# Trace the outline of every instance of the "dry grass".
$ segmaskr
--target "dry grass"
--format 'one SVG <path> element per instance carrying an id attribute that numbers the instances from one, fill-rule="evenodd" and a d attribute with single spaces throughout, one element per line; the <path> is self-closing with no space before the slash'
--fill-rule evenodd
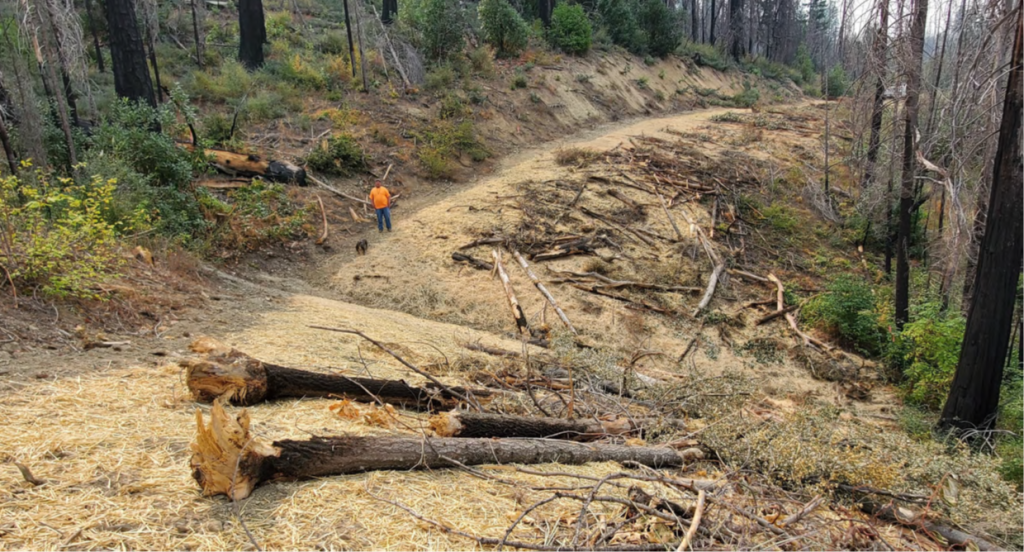
<path id="1" fill-rule="evenodd" d="M 584 167 L 599 158 L 601 154 L 594 150 L 588 148 L 574 147 L 566 147 L 555 150 L 554 159 L 557 164 L 564 166 L 569 166 Z"/>

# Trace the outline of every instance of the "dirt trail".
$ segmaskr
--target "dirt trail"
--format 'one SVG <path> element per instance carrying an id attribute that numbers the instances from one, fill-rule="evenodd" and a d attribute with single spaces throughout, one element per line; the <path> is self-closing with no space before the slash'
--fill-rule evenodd
<path id="1" fill-rule="evenodd" d="M 344 249 L 315 269 L 309 281 L 289 275 L 251 275 L 252 283 L 222 278 L 217 297 L 206 309 L 168 323 L 161 336 L 131 336 L 132 344 L 123 351 L 43 352 L 7 359 L 0 368 L 8 372 L 0 382 L 5 434 L 0 459 L 25 463 L 47 485 L 30 487 L 9 462 L 0 471 L 0 549 L 52 548 L 245 549 L 250 546 L 229 502 L 199 497 L 187 467 L 197 405 L 190 400 L 174 360 L 185 355 L 190 338 L 206 333 L 271 363 L 420 382 L 419 378 L 354 337 L 309 329 L 312 324 L 357 328 L 386 343 L 409 360 L 428 368 L 443 381 L 463 384 L 469 372 L 494 360 L 460 346 L 471 341 L 516 351 L 520 344 L 507 336 L 511 326 L 502 294 L 486 274 L 455 266 L 447 255 L 483 230 L 510 225 L 517 215 L 507 202 L 521 180 L 557 180 L 572 170 L 554 164 L 553 151 L 565 145 L 609 149 L 637 134 L 662 135 L 666 127 L 682 132 L 698 130 L 724 108 L 614 125 L 510 155 L 494 174 L 449 193 L 436 193 L 395 212 L 395 233 L 378 235 L 367 225 L 370 253 L 360 258 Z M 426 516 L 481 534 L 500 534 L 523 499 L 517 490 L 455 472 L 406 473 L 383 472 L 266 486 L 243 505 L 240 513 L 263 548 L 469 549 L 469 541 L 430 530 L 374 495 L 402 501 Z M 572 318 L 593 338 L 624 349 L 642 346 L 676 355 L 696 329 L 694 320 L 644 320 L 625 310 L 554 289 Z M 266 439 L 346 432 L 386 434 L 397 431 L 342 419 L 328 410 L 329 401 L 296 399 L 252 408 L 253 432 Z M 765 391 L 829 393 L 788 362 L 761 370 Z M 749 363 L 710 341 L 700 352 L 700 370 L 712 373 Z M 531 318 L 542 310 L 542 302 L 514 266 L 512 276 Z M 617 465 L 601 464 L 577 467 L 550 466 L 560 471 L 601 477 L 620 469 Z M 451 495 L 457 487 L 462 517 L 451 512 Z M 707 277 L 695 269 L 686 274 L 698 284 Z M 403 414 L 403 422 L 417 426 L 418 420 Z M 680 304 L 696 300 L 681 296 Z"/>

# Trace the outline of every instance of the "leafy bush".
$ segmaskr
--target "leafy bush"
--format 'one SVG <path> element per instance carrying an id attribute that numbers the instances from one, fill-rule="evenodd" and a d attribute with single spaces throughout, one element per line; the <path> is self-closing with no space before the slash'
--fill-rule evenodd
<path id="1" fill-rule="evenodd" d="M 472 50 L 469 54 L 470 65 L 473 71 L 478 74 L 485 77 L 493 77 L 495 72 L 494 67 L 492 50 L 487 47 L 483 46 Z"/>
<path id="2" fill-rule="evenodd" d="M 584 54 L 590 49 L 592 37 L 592 28 L 589 20 L 581 5 L 575 4 L 567 4 L 563 3 L 556 6 L 551 15 L 551 24 L 548 34 L 550 42 L 555 46 L 569 54 L 578 55 Z"/>
<path id="3" fill-rule="evenodd" d="M 635 6 L 631 0 L 599 0 L 597 4 L 597 11 L 613 43 L 623 47 L 635 54 L 643 53 L 646 48 L 646 39 L 637 21 Z"/>
<path id="4" fill-rule="evenodd" d="M 147 218 L 142 210 L 136 211 L 134 219 L 113 224 L 107 221 L 117 182 L 96 177 L 77 184 L 69 179 L 50 180 L 42 172 L 20 178 L 12 175 L 0 179 L 0 264 L 16 287 L 40 290 L 44 296 L 59 298 L 102 298 L 98 284 L 117 275 L 122 261 L 117 252 L 115 239 L 119 231 L 130 230 L 134 222 L 143 223 Z"/>
<path id="5" fill-rule="evenodd" d="M 235 60 L 228 60 L 218 69 L 197 70 L 193 72 L 188 91 L 191 98 L 205 101 L 222 103 L 232 99 L 239 99 L 251 88 L 254 77 L 239 63 Z"/>
<path id="6" fill-rule="evenodd" d="M 744 90 L 741 92 L 734 95 L 729 99 L 738 107 L 748 108 L 755 104 L 759 100 L 760 94 L 759 90 L 751 85 L 749 81 L 745 80 L 743 82 Z"/>
<path id="7" fill-rule="evenodd" d="M 286 239 L 294 238 L 300 235 L 308 214 L 306 210 L 300 209 L 287 197 L 284 186 L 256 179 L 251 184 L 228 193 L 228 198 L 232 201 L 231 206 L 218 201 L 206 201 L 207 208 L 226 216 L 223 224 L 218 227 L 211 240 L 216 245 L 222 248 L 229 254 L 237 254 L 255 250 L 264 245 Z"/>
<path id="8" fill-rule="evenodd" d="M 763 211 L 764 218 L 774 230 L 781 233 L 789 234 L 793 232 L 798 225 L 798 221 L 790 208 L 783 204 L 777 203 L 773 203 Z"/>
<path id="9" fill-rule="evenodd" d="M 463 30 L 464 26 L 462 9 L 456 0 L 426 0 L 424 8 L 421 30 L 423 37 L 424 48 L 428 57 L 433 60 L 444 60 L 461 51 L 464 45 Z"/>
<path id="10" fill-rule="evenodd" d="M 324 34 L 316 46 L 317 50 L 322 53 L 332 55 L 345 55 L 348 51 L 348 47 L 347 38 L 345 34 L 341 32 L 330 31 Z"/>
<path id="11" fill-rule="evenodd" d="M 511 87 L 513 90 L 517 89 L 526 88 L 528 85 L 527 77 L 523 72 L 517 71 L 514 75 Z"/>
<path id="12" fill-rule="evenodd" d="M 827 284 L 825 293 L 811 300 L 804 309 L 808 321 L 830 334 L 842 344 L 870 355 L 876 355 L 882 351 L 885 335 L 875 313 L 876 299 L 870 286 L 857 277 L 844 273 Z"/>
<path id="13" fill-rule="evenodd" d="M 641 0 L 639 7 L 637 20 L 646 35 L 646 48 L 648 53 L 654 56 L 663 58 L 675 51 L 682 41 L 682 34 L 678 19 L 662 0 Z"/>
<path id="14" fill-rule="evenodd" d="M 438 120 L 429 127 L 416 133 L 420 146 L 417 152 L 417 156 L 426 171 L 428 177 L 436 179 L 449 178 L 454 175 L 454 166 L 451 160 L 465 152 L 474 161 L 481 161 L 490 156 L 490 152 L 478 141 L 475 135 L 475 130 L 471 121 L 464 121 L 457 124 L 449 120 Z"/>
<path id="15" fill-rule="evenodd" d="M 320 172 L 344 176 L 351 175 L 365 170 L 366 166 L 365 156 L 361 148 L 354 138 L 346 133 L 332 137 L 320 143 L 306 158 L 306 162 L 310 168 Z"/>
<path id="16" fill-rule="evenodd" d="M 495 48 L 497 57 L 502 58 L 514 57 L 520 54 L 527 46 L 529 35 L 529 28 L 517 11 L 505 0 L 481 0 L 478 10 L 483 30 L 484 41 Z"/>
<path id="17" fill-rule="evenodd" d="M 722 54 L 714 45 L 709 44 L 687 43 L 678 49 L 678 54 L 684 57 L 688 57 L 692 59 L 696 65 L 700 66 L 709 67 L 719 71 L 726 71 L 729 67 L 730 62 L 728 57 Z"/>
<path id="18" fill-rule="evenodd" d="M 424 84 L 425 89 L 431 91 L 441 91 L 450 89 L 457 78 L 455 71 L 449 64 L 440 64 L 426 74 Z"/>
<path id="19" fill-rule="evenodd" d="M 940 408 L 947 396 L 958 361 L 965 327 L 965 319 L 957 312 L 948 311 L 942 314 L 939 303 L 925 303 L 915 315 L 913 321 L 906 324 L 898 338 L 898 349 L 904 356 L 904 378 L 903 387 L 908 403 L 935 409 Z"/>
<path id="20" fill-rule="evenodd" d="M 848 87 L 847 77 L 842 66 L 837 64 L 827 73 L 827 84 L 827 89 L 823 91 L 828 98 L 837 98 L 845 95 Z"/>

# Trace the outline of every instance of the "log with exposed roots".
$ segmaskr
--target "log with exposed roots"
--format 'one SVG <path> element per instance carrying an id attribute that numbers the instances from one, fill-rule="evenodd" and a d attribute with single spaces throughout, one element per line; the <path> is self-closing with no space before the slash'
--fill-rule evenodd
<path id="1" fill-rule="evenodd" d="M 264 362 L 208 338 L 199 338 L 192 345 L 192 351 L 205 354 L 204 358 L 186 359 L 180 363 L 186 370 L 186 384 L 197 400 L 209 402 L 224 396 L 231 404 L 246 406 L 282 397 L 343 397 L 365 402 L 380 401 L 402 407 L 423 410 L 448 410 L 464 402 L 462 398 L 471 395 L 480 400 L 487 400 L 493 394 L 486 390 L 470 390 L 459 387 L 441 388 L 429 384 L 424 387 L 410 386 L 403 381 L 387 380 L 318 373 L 290 368 Z"/>
<path id="2" fill-rule="evenodd" d="M 236 500 L 247 498 L 259 483 L 276 479 L 291 480 L 381 470 L 433 469 L 486 464 L 531 464 L 555 462 L 572 465 L 606 461 L 629 462 L 656 468 L 678 467 L 684 464 L 684 456 L 672 449 L 665 448 L 586 444 L 574 442 L 533 439 L 480 439 L 365 436 L 316 437 L 305 441 L 285 440 L 267 444 L 249 435 L 249 414 L 244 410 L 235 415 L 228 414 L 218 400 L 211 409 L 209 424 L 204 423 L 202 411 L 196 410 L 198 437 L 191 447 L 193 453 L 190 462 L 194 478 L 206 496 L 224 494 Z"/>

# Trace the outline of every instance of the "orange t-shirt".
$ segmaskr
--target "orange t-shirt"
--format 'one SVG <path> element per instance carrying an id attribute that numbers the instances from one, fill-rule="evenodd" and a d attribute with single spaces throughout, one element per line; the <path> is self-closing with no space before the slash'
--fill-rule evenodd
<path id="1" fill-rule="evenodd" d="M 369 195 L 375 209 L 381 209 L 389 207 L 390 197 L 390 193 L 385 187 L 381 186 L 380 188 L 374 186 Z"/>

